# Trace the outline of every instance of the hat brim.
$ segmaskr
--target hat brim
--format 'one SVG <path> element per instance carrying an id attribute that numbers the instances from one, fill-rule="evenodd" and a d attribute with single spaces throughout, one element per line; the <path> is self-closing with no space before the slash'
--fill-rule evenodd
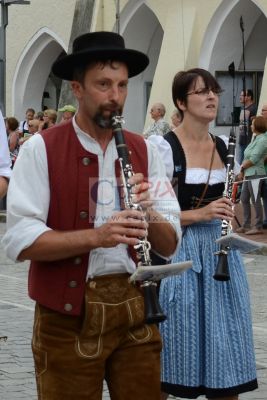
<path id="1" fill-rule="evenodd" d="M 129 78 L 135 76 L 144 71 L 149 63 L 149 59 L 145 54 L 140 52 L 136 50 L 126 49 L 111 49 L 104 51 L 101 48 L 92 50 L 81 52 L 64 56 L 53 63 L 52 68 L 52 72 L 58 77 L 65 80 L 73 81 L 73 73 L 75 68 L 79 66 L 85 66 L 89 64 L 90 62 L 111 60 L 123 62 L 128 66 Z"/>

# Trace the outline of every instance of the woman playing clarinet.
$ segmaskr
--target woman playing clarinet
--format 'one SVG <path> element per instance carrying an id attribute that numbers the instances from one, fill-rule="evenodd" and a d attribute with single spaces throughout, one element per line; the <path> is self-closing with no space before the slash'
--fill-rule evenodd
<path id="1" fill-rule="evenodd" d="M 227 255 L 230 279 L 226 281 L 218 281 L 213 278 L 217 266 L 219 246 L 214 242 L 221 236 L 222 220 L 230 222 L 234 216 L 232 203 L 229 197 L 223 195 L 226 177 L 227 148 L 223 140 L 209 133 L 209 124 L 215 119 L 218 106 L 218 99 L 221 89 L 217 81 L 208 71 L 198 68 L 176 74 L 173 81 L 172 92 L 174 103 L 182 115 L 182 123 L 162 139 L 162 145 L 170 154 L 164 158 L 173 160 L 173 179 L 181 209 L 181 223 L 183 227 L 183 241 L 180 249 L 172 261 L 193 260 L 193 268 L 181 275 L 168 278 L 162 281 L 160 289 L 160 301 L 167 319 L 160 327 L 164 345 L 162 356 L 162 399 L 166 399 L 171 394 L 180 398 L 195 398 L 203 394 L 209 399 L 237 400 L 239 394 L 256 389 L 257 384 L 250 309 L 249 291 L 242 259 L 238 251 L 230 249 Z"/>

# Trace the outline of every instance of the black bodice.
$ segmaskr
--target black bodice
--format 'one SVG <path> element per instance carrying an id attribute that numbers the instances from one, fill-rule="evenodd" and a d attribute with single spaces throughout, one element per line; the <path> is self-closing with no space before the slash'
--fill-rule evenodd
<path id="1" fill-rule="evenodd" d="M 173 179 L 173 186 L 181 208 L 181 210 L 187 210 L 195 208 L 205 188 L 205 183 L 197 184 L 189 184 L 185 183 L 186 169 L 186 160 L 184 151 L 178 138 L 173 132 L 170 132 L 163 137 L 169 142 L 172 149 L 174 166 Z M 210 202 L 222 196 L 224 188 L 224 182 L 213 184 L 214 185 L 209 185 L 203 200 L 201 203 L 200 207 L 206 205 Z M 214 137 L 216 144 L 216 148 L 224 164 L 226 164 L 227 148 L 223 140 L 218 137 Z"/>
<path id="2" fill-rule="evenodd" d="M 200 184 L 191 184 L 183 183 L 182 185 L 176 184 L 174 180 L 174 189 L 180 205 L 182 211 L 187 210 L 195 208 L 198 202 L 198 200 L 203 192 L 205 185 L 204 183 Z M 206 205 L 210 202 L 216 199 L 221 197 L 224 189 L 224 182 L 215 184 L 209 185 L 203 200 L 202 201 L 200 207 L 202 207 Z"/>

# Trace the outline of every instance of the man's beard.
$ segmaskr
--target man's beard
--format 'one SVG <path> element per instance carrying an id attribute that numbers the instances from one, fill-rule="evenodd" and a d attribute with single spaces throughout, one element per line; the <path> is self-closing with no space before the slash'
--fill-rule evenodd
<path id="1" fill-rule="evenodd" d="M 107 110 L 103 108 L 102 108 L 98 110 L 93 118 L 93 120 L 97 126 L 104 129 L 108 129 L 112 128 L 112 119 L 114 115 L 121 115 L 122 113 L 122 108 L 120 107 L 114 108 L 113 106 L 114 110 L 111 109 L 109 115 L 104 115 Z"/>

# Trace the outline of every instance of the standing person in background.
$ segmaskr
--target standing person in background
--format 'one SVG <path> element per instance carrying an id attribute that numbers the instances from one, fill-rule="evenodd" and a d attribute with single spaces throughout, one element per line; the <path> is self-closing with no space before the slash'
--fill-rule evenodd
<path id="1" fill-rule="evenodd" d="M 29 279 L 30 296 L 36 301 L 35 319 L 32 346 L 35 364 L 39 400 L 66 399 L 80 400 L 89 399 L 102 400 L 103 380 L 107 381 L 111 399 L 160 400 L 160 360 L 161 340 L 156 324 L 146 325 L 144 319 L 144 300 L 140 287 L 129 282 L 129 277 L 136 269 L 134 245 L 140 244 L 140 239 L 147 236 L 153 251 L 167 259 L 176 251 L 180 237 L 179 206 L 172 192 L 166 193 L 160 202 L 150 199 L 149 185 L 144 176 L 150 181 L 165 179 L 166 172 L 156 148 L 147 143 L 142 136 L 125 131 L 125 139 L 131 153 L 131 160 L 135 173 L 127 182 L 132 189 L 132 201 L 141 206 L 143 210 L 128 208 L 122 211 L 119 180 L 121 174 L 112 126 L 113 113 L 122 114 L 127 94 L 128 79 L 142 72 L 148 64 L 148 56 L 138 51 L 125 48 L 123 37 L 113 32 L 93 32 L 77 37 L 73 43 L 73 53 L 58 59 L 51 69 L 57 77 L 71 81 L 72 90 L 79 104 L 78 112 L 73 119 L 35 135 L 23 145 L 13 173 L 8 199 L 8 229 L 3 241 L 8 255 L 15 260 L 31 260 Z M 23 202 L 18 193 L 24 195 Z M 145 211 L 149 224 L 144 218 Z"/>
<path id="2" fill-rule="evenodd" d="M 40 120 L 38 119 L 34 119 L 29 122 L 28 127 L 29 132 L 25 137 L 20 139 L 19 142 L 20 146 L 26 141 L 39 131 L 40 124 Z"/>
<path id="3" fill-rule="evenodd" d="M 144 132 L 144 136 L 147 138 L 152 135 L 158 135 L 163 136 L 168 132 L 170 131 L 170 126 L 164 119 L 164 118 L 166 111 L 165 106 L 161 103 L 154 103 L 150 111 L 151 117 L 154 121 L 154 123 L 148 127 L 146 131 Z"/>
<path id="4" fill-rule="evenodd" d="M 43 111 L 39 111 L 35 114 L 34 119 L 40 120 L 38 121 L 41 122 L 43 121 L 44 113 Z"/>
<path id="5" fill-rule="evenodd" d="M 267 179 L 265 179 L 263 185 L 262 190 L 262 194 L 264 213 L 263 228 L 266 229 L 267 229 Z M 267 103 L 264 103 L 261 110 L 261 114 L 264 118 L 266 122 L 266 132 L 267 130 Z M 266 176 L 267 176 L 267 154 L 264 160 L 264 164 Z"/>
<path id="6" fill-rule="evenodd" d="M 173 130 L 181 124 L 182 120 L 180 112 L 176 107 L 173 112 L 171 116 L 171 130 Z"/>
<path id="7" fill-rule="evenodd" d="M 35 114 L 34 119 L 38 119 L 39 121 L 43 121 L 44 112 L 43 111 L 39 111 Z"/>
<path id="8" fill-rule="evenodd" d="M 167 318 L 160 326 L 163 341 L 162 362 L 162 399 L 166 399 L 171 394 L 180 398 L 196 398 L 204 394 L 208 399 L 237 400 L 238 394 L 257 389 L 256 369 L 252 335 L 252 326 L 250 309 L 249 290 L 242 258 L 237 250 L 229 250 L 228 257 L 230 280 L 226 282 L 217 281 L 213 277 L 217 268 L 219 246 L 215 241 L 221 236 L 222 220 L 230 221 L 234 215 L 232 202 L 223 195 L 226 177 L 226 164 L 227 148 L 223 140 L 209 133 L 209 125 L 216 117 L 221 89 L 215 78 L 206 70 L 197 68 L 186 71 L 178 72 L 173 79 L 172 94 L 174 105 L 179 108 L 182 116 L 182 122 L 174 131 L 164 136 L 162 140 L 169 143 L 169 156 L 165 155 L 165 160 L 173 159 L 173 177 L 176 181 L 177 194 L 181 209 L 181 222 L 183 230 L 183 238 L 181 246 L 172 261 L 176 262 L 192 260 L 193 264 L 192 268 L 181 275 L 167 278 L 162 281 L 160 287 L 160 302 Z"/>
<path id="9" fill-rule="evenodd" d="M 43 130 L 42 129 L 42 128 L 44 121 L 44 113 L 43 111 L 39 111 L 35 114 L 34 119 L 34 120 L 38 120 L 39 122 L 38 132 L 39 131 Z"/>
<path id="10" fill-rule="evenodd" d="M 163 140 L 161 135 L 150 135 L 148 138 L 149 141 L 158 147 L 162 160 L 164 160 L 167 176 L 171 176 L 172 178 L 173 169 L 173 165 L 172 158 L 169 158 L 169 147 L 167 142 Z M 169 129 L 175 132 L 176 132 L 176 128 L 179 126 L 182 121 L 182 117 L 180 112 L 176 107 L 173 112 L 171 118 L 172 123 Z"/>
<path id="11" fill-rule="evenodd" d="M 237 180 L 243 180 L 241 195 L 241 200 L 243 211 L 243 223 L 242 227 L 236 229 L 236 233 L 245 233 L 246 235 L 263 234 L 263 210 L 261 200 L 262 187 L 264 183 L 263 179 L 259 180 L 259 185 L 256 198 L 255 198 L 252 181 L 266 176 L 264 164 L 264 160 L 267 154 L 267 144 L 266 121 L 263 116 L 258 116 L 253 118 L 252 123 L 252 131 L 255 136 L 254 140 L 249 143 L 244 152 L 244 158 L 241 167 L 240 173 Z M 251 227 L 251 201 L 255 210 L 255 226 Z"/>
<path id="12" fill-rule="evenodd" d="M 240 102 L 242 106 L 240 113 L 240 120 L 238 140 L 237 149 L 237 161 L 241 166 L 244 157 L 244 153 L 246 146 L 250 143 L 252 136 L 251 126 L 252 118 L 256 115 L 257 107 L 253 99 L 253 91 L 249 88 L 246 92 L 242 91 L 240 95 Z"/>
<path id="13" fill-rule="evenodd" d="M 33 119 L 29 124 L 29 134 L 32 135 L 36 134 L 39 130 L 40 120 L 38 119 Z"/>
<path id="14" fill-rule="evenodd" d="M 57 114 L 56 110 L 52 109 L 46 109 L 44 112 L 43 123 L 41 127 L 41 131 L 42 130 L 49 128 L 50 128 L 56 124 L 57 118 Z"/>
<path id="15" fill-rule="evenodd" d="M 2 199 L 6 194 L 8 186 L 10 175 L 11 177 L 11 162 L 8 144 L 5 123 L 2 114 L 1 110 L 0 112 L 0 199 Z"/>
<path id="16" fill-rule="evenodd" d="M 6 129 L 8 137 L 8 143 L 12 165 L 12 169 L 13 167 L 15 162 L 18 155 L 19 149 L 19 135 L 18 128 L 19 124 L 18 120 L 14 117 L 7 117 L 5 121 Z"/>
<path id="17" fill-rule="evenodd" d="M 26 111 L 25 116 L 26 116 L 25 120 L 24 120 L 20 122 L 18 130 L 19 130 L 20 137 L 24 137 L 25 133 L 27 134 L 29 132 L 28 129 L 28 124 L 30 120 L 34 119 L 35 111 L 33 108 L 28 108 Z"/>
<path id="18" fill-rule="evenodd" d="M 60 122 L 65 122 L 71 119 L 72 119 L 76 112 L 76 108 L 72 105 L 65 105 L 65 106 L 59 109 L 58 108 L 58 112 L 62 113 L 62 116 Z"/>

